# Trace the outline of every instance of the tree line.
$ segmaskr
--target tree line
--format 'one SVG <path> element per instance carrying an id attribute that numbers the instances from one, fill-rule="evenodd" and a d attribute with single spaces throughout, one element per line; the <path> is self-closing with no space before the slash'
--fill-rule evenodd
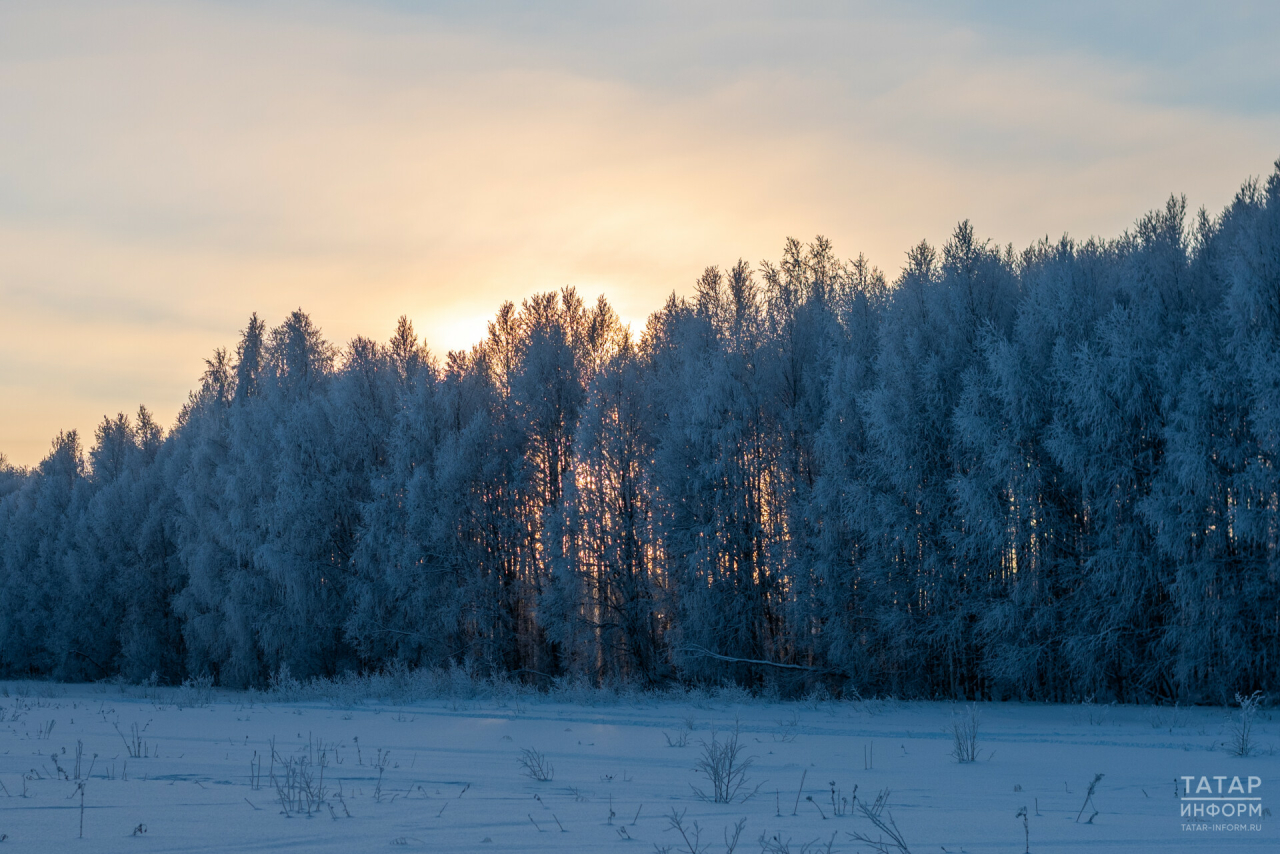
<path id="1" fill-rule="evenodd" d="M 842 261 L 828 241 L 786 242 L 780 262 L 706 269 L 688 298 L 672 295 L 635 336 L 603 299 L 589 305 L 570 288 L 502 306 L 479 345 L 435 358 L 403 317 L 392 340 L 331 344 L 300 309 L 272 328 L 253 315 L 233 351 L 218 350 L 168 433 L 145 410 L 102 420 L 87 451 L 75 431 L 59 434 L 45 460 L 28 471 L 0 461 L 0 673 L 71 680 L 212 677 L 225 686 L 261 685 L 284 665 L 298 678 L 394 667 L 462 666 L 539 681 L 569 676 L 603 684 L 733 681 L 759 691 L 813 688 L 910 697 L 1217 701 L 1275 684 L 1280 657 L 1280 162 L 1266 181 L 1249 181 L 1220 216 L 1190 215 L 1177 197 L 1115 239 L 1041 241 L 1020 252 L 979 239 L 966 221 L 939 250 L 921 242 L 893 283 L 862 259 Z"/>

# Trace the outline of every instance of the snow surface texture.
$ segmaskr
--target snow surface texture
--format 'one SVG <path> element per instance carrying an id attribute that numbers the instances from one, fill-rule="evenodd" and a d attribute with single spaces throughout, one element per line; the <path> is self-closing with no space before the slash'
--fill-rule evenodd
<path id="1" fill-rule="evenodd" d="M 1280 731 L 1271 711 L 1260 709 L 1252 732 L 1258 750 L 1249 758 L 1230 755 L 1233 710 L 1084 705 L 978 704 L 977 762 L 957 762 L 952 723 L 969 721 L 969 708 L 957 704 L 883 701 L 783 703 L 745 702 L 731 694 L 574 702 L 530 694 L 401 703 L 298 700 L 284 702 L 259 693 L 0 682 L 0 831 L 5 851 L 356 851 L 414 849 L 441 851 L 680 852 L 690 849 L 668 818 L 676 811 L 691 839 L 695 821 L 701 833 L 698 851 L 725 852 L 724 834 L 746 819 L 736 852 L 781 851 L 873 852 L 849 834 L 881 835 L 847 799 L 870 806 L 884 789 L 890 790 L 882 816 L 893 817 L 910 852 L 1024 852 L 1028 833 L 1031 852 L 1275 851 L 1279 839 L 1273 817 L 1244 819 L 1255 831 L 1186 830 L 1179 815 L 1184 776 L 1261 778 L 1253 793 L 1269 813 L 1280 796 Z M 720 744 L 739 721 L 750 800 L 725 805 L 701 800 L 693 788 L 712 789 L 694 769 L 715 729 Z M 551 779 L 539 783 L 522 763 L 529 750 L 542 755 Z M 301 780 L 310 775 L 311 812 Z M 1104 774 L 1087 805 L 1089 785 Z"/>

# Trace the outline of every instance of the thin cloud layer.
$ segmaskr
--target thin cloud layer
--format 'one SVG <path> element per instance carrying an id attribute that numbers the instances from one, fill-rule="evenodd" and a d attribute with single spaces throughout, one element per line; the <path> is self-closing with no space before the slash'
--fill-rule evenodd
<path id="1" fill-rule="evenodd" d="M 914 242 L 944 240 L 957 220 L 970 216 L 983 236 L 1021 246 L 1046 234 L 1114 234 L 1175 190 L 1216 211 L 1246 176 L 1266 171 L 1279 152 L 1280 111 L 1261 94 L 1278 89 L 1277 61 L 1259 47 L 1280 34 L 1275 24 L 1247 9 L 1229 10 L 1195 29 L 1168 12 L 1090 29 L 1078 17 L 1036 18 L 916 4 L 893 13 L 817 5 L 800 15 L 776 5 L 661 6 L 600 12 L 587 4 L 529 11 L 524 5 L 351 5 L 145 4 L 114 6 L 52 3 L 0 10 L 0 398 L 0 448 L 15 462 L 35 463 L 59 428 L 90 430 L 102 414 L 147 404 L 169 423 L 216 345 L 230 345 L 252 310 L 273 322 L 300 304 L 339 343 L 359 333 L 383 338 L 406 312 L 436 352 L 471 344 L 501 301 L 571 284 L 589 297 L 601 292 L 637 327 L 671 290 L 685 292 L 705 264 L 776 257 L 784 236 L 826 234 L 846 256 L 862 252 L 891 272 Z"/>

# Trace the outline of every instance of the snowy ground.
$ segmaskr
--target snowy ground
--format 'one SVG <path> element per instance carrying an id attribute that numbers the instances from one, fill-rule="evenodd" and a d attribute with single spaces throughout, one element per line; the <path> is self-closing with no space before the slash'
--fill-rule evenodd
<path id="1" fill-rule="evenodd" d="M 673 811 L 701 827 L 701 849 L 725 852 L 724 832 L 746 818 L 737 851 L 815 851 L 870 852 L 874 847 L 851 840 L 850 831 L 877 837 L 867 817 L 835 814 L 856 786 L 859 802 L 890 789 L 887 807 L 911 852 L 1023 852 L 1023 807 L 1028 808 L 1031 852 L 1274 851 L 1280 838 L 1275 818 L 1203 819 L 1198 831 L 1179 815 L 1181 776 L 1261 778 L 1253 794 L 1270 813 L 1280 801 L 1280 723 L 1264 710 L 1257 721 L 1261 754 L 1241 759 L 1224 750 L 1229 710 L 981 704 L 978 762 L 963 765 L 952 758 L 949 725 L 957 704 L 884 702 L 742 703 L 720 695 L 573 704 L 528 696 L 409 703 L 263 702 L 264 695 L 170 691 L 0 682 L 0 831 L 5 851 L 366 851 L 370 850 L 619 852 L 688 851 L 669 819 Z M 722 740 L 737 718 L 751 766 L 747 772 L 754 799 L 729 805 L 703 802 L 690 787 L 708 785 L 693 769 L 714 726 Z M 322 760 L 324 799 L 307 814 L 305 794 L 286 816 L 275 780 L 299 795 L 288 774 L 310 774 L 314 797 Z M 524 748 L 542 752 L 555 770 L 550 781 L 533 781 L 518 762 Z M 1104 774 L 1090 805 L 1077 820 L 1093 775 Z M 82 744 L 83 812 L 75 765 L 78 742 Z M 1214 830 L 1215 825 L 1242 823 L 1259 830 Z"/>

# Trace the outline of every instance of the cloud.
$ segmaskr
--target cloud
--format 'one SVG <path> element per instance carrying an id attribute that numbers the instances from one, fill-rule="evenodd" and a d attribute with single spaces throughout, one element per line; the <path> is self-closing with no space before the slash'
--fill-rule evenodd
<path id="1" fill-rule="evenodd" d="M 685 291 L 705 264 L 774 257 L 785 236 L 828 235 L 847 256 L 863 252 L 891 272 L 918 239 L 944 240 L 957 220 L 971 216 L 982 234 L 1021 246 L 1045 234 L 1114 234 L 1174 190 L 1217 210 L 1247 175 L 1268 170 L 1280 132 L 1279 111 L 1249 92 L 1277 79 L 1275 59 L 1233 59 L 1232 44 L 1255 46 L 1278 28 L 1254 18 L 1245 33 L 1214 24 L 1203 46 L 1164 15 L 1118 21 L 1131 38 L 1099 37 L 1079 16 L 1004 14 L 919 4 L 889 13 L 870 7 L 806 4 L 803 14 L 776 4 L 561 4 L 328 4 L 145 3 L 107 6 L 58 2 L 0 9 L 0 397 L 23 402 L 0 419 L 0 448 L 19 462 L 36 462 L 59 427 L 90 428 L 102 414 L 146 403 L 171 420 L 215 345 L 230 346 L 252 310 L 273 322 L 302 305 L 334 340 L 389 335 L 399 314 L 408 313 L 436 352 L 476 341 L 500 301 L 566 285 L 607 294 L 623 316 L 639 323 L 673 289 Z M 1181 52 L 1203 79 L 1190 86 L 1172 48 L 1134 43 L 1145 34 L 1198 48 Z"/>

